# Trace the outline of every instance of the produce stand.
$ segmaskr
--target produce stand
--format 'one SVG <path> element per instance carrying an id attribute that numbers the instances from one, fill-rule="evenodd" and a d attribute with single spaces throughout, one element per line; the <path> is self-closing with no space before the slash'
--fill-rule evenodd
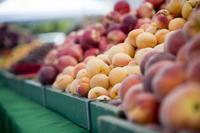
<path id="1" fill-rule="evenodd" d="M 61 133 L 65 132 L 70 133 L 84 133 L 88 132 L 88 131 L 76 125 L 70 121 L 53 112 L 38 104 L 29 100 L 29 99 L 25 98 L 10 90 L 6 87 L 1 85 L 0 88 L 0 132 L 3 133 L 34 133 L 38 132 L 51 133 Z"/>
<path id="2" fill-rule="evenodd" d="M 125 120 L 118 118 L 110 116 L 102 116 L 98 118 L 98 132 L 101 133 L 158 133 L 160 132 L 152 131 L 143 127 L 136 125 L 131 124 L 133 123 L 128 122 Z"/>
<path id="3" fill-rule="evenodd" d="M 98 132 L 98 127 L 97 125 L 98 117 L 102 115 L 107 115 L 116 116 L 120 115 L 120 109 L 116 107 L 103 102 L 96 101 L 92 101 L 91 103 L 90 101 L 90 105 L 89 107 L 90 113 L 91 127 L 91 131 L 94 132 Z"/>
<path id="4" fill-rule="evenodd" d="M 81 126 L 89 130 L 90 128 L 89 110 L 89 100 L 85 98 L 78 97 L 73 95 L 58 91 L 52 88 L 48 87 L 46 89 L 46 106 L 51 109 L 57 112 L 62 115 L 68 119 L 69 119 L 80 126 Z"/>

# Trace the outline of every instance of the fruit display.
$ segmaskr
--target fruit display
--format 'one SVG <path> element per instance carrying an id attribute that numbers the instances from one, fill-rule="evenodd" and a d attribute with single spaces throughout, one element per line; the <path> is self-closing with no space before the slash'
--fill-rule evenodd
<path id="1" fill-rule="evenodd" d="M 93 56 L 97 56 L 102 60 L 107 61 L 107 63 L 112 62 L 112 65 L 121 67 L 128 64 L 134 53 L 131 51 L 136 51 L 130 45 L 125 46 L 125 50 L 130 55 L 125 54 L 121 55 L 121 54 L 115 56 L 112 61 L 110 56 L 119 50 L 119 54 L 122 48 L 112 48 L 110 55 L 99 55 L 114 46 L 120 43 L 123 43 L 127 36 L 129 32 L 136 28 L 138 28 L 144 25 L 149 25 L 151 20 L 149 19 L 155 14 L 154 5 L 159 8 L 164 1 L 157 2 L 149 1 L 145 1 L 139 9 L 134 9 L 130 6 L 128 2 L 124 1 L 120 1 L 115 4 L 113 11 L 102 17 L 102 21 L 98 23 L 92 24 L 81 29 L 77 31 L 71 32 L 66 38 L 64 44 L 57 46 L 54 50 L 50 51 L 45 59 L 45 64 L 38 75 L 39 80 L 40 79 L 45 77 L 40 77 L 40 72 L 45 69 L 46 66 L 51 66 L 61 73 L 65 67 L 70 66 L 76 66 L 80 62 L 86 62 Z M 151 44 L 152 46 L 156 45 L 156 37 L 150 34 L 146 41 L 153 39 Z M 140 44 L 144 42 L 140 39 L 138 39 L 139 43 L 139 47 L 146 47 Z M 126 61 L 117 61 L 122 59 L 117 58 L 119 57 L 123 59 L 124 57 Z M 138 31 L 138 33 L 132 33 L 135 34 L 139 34 L 139 33 L 143 31 Z M 144 33 L 144 37 L 147 33 Z M 128 52 L 129 49 L 133 49 L 131 50 Z M 131 35 L 134 36 L 136 35 Z M 109 65 L 111 64 L 106 64 Z"/>
<path id="2" fill-rule="evenodd" d="M 198 70 L 199 66 L 199 45 L 200 40 L 199 31 L 199 18 L 200 10 L 198 9 L 199 1 L 195 0 L 182 1 L 180 0 L 169 0 L 164 4 L 164 8 L 160 8 L 152 1 L 148 1 L 149 3 L 143 3 L 138 9 L 134 11 L 137 17 L 137 22 L 135 23 L 129 19 L 131 24 L 135 25 L 127 32 L 127 27 L 123 29 L 123 23 L 113 23 L 113 21 L 120 22 L 119 16 L 128 12 L 131 10 L 125 1 L 119 1 L 115 6 L 114 11 L 104 17 L 104 28 L 102 28 L 102 24 L 98 24 L 98 30 L 99 34 L 92 33 L 91 29 L 83 30 L 70 34 L 67 38 L 65 44 L 50 52 L 46 58 L 47 66 L 43 67 L 38 76 L 40 80 L 44 84 L 52 83 L 54 88 L 72 94 L 85 97 L 92 100 L 108 100 L 117 99 L 122 104 L 117 104 L 124 112 L 128 120 L 131 122 L 147 126 L 152 125 L 158 130 L 169 132 L 188 131 L 200 131 L 200 83 Z M 79 51 L 76 57 L 72 55 L 72 51 Z M 65 48 L 71 48 L 71 51 L 61 51 Z M 104 44 L 104 49 L 100 49 L 102 44 Z M 191 7 L 186 9 L 189 3 Z M 55 68 L 59 74 L 57 77 Z M 78 47 L 73 50 L 72 47 Z M 78 42 L 79 45 L 73 44 Z M 79 35 L 77 39 L 76 33 Z M 76 39 L 68 39 L 75 37 Z"/>

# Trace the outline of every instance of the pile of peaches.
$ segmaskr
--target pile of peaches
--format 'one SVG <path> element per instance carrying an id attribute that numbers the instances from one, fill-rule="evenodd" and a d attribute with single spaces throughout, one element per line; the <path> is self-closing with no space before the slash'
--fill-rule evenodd
<path id="1" fill-rule="evenodd" d="M 55 50 L 50 52 L 47 58 L 47 62 L 56 61 L 56 68 L 61 72 L 57 75 L 53 68 L 48 66 L 39 72 L 39 79 L 44 82 L 49 83 L 53 83 L 53 87 L 62 91 L 76 95 L 86 97 L 92 100 L 113 100 L 117 101 L 117 105 L 124 111 L 127 118 L 131 122 L 149 126 L 155 130 L 163 130 L 167 129 L 166 132 L 176 132 L 181 131 L 196 132 L 200 132 L 200 40 L 200 17 L 199 0 L 169 0 L 165 2 L 161 0 L 155 1 L 151 0 L 147 0 L 136 10 L 130 10 L 128 3 L 125 1 L 119 1 L 115 6 L 114 11 L 104 18 L 104 28 L 100 27 L 97 31 L 103 34 L 103 29 L 107 26 L 106 30 L 112 30 L 103 35 L 105 40 L 112 42 L 105 43 L 106 48 L 102 50 L 94 44 L 88 43 L 71 46 L 71 39 L 66 39 L 66 43 L 60 47 L 56 49 L 59 54 L 63 52 L 58 52 L 63 47 L 68 46 L 72 49 L 67 53 L 75 53 L 80 49 L 86 49 L 89 47 L 88 51 L 96 49 L 101 51 L 91 55 L 90 52 L 82 52 L 85 57 L 77 56 L 75 61 L 70 60 L 67 54 L 63 60 L 57 59 Z M 125 28 L 128 32 L 122 30 L 123 24 L 119 23 L 114 23 L 113 20 L 118 19 L 118 14 L 122 14 L 125 12 L 130 14 L 134 21 L 126 20 L 130 27 Z M 78 31 L 76 35 L 82 34 L 81 40 L 88 39 L 85 35 L 85 31 Z M 116 31 L 124 35 L 123 40 L 121 37 Z M 63 66 L 63 62 L 71 65 Z M 73 32 L 68 38 L 73 38 Z M 45 82 L 48 78 L 52 81 Z M 77 60 L 82 61 L 77 64 Z M 94 34 L 95 38 L 99 35 Z M 101 40 L 98 46 L 102 43 Z M 54 82 L 55 75 L 57 76 Z"/>

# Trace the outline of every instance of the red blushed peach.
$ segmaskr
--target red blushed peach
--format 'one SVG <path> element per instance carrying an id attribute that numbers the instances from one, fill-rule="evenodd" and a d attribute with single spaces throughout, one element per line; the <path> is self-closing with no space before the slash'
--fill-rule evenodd
<path id="1" fill-rule="evenodd" d="M 142 60 L 140 65 L 140 69 L 143 75 L 145 72 L 145 66 L 147 62 L 150 58 L 150 57 L 155 55 L 156 54 L 161 53 L 154 50 L 151 51 L 146 54 L 145 55 Z"/>
<path id="2" fill-rule="evenodd" d="M 173 62 L 171 61 L 161 61 L 159 62 L 158 62 L 151 66 L 148 70 L 148 71 L 145 72 L 143 79 L 143 85 L 145 89 L 145 90 L 153 92 L 151 91 L 153 91 L 152 82 L 155 76 L 160 70 L 161 69 L 166 66 L 173 64 Z"/>
<path id="3" fill-rule="evenodd" d="M 110 97 L 113 99 L 118 99 L 119 97 L 119 92 L 121 84 L 122 83 L 118 83 L 116 84 L 111 88 L 110 93 Z"/>
<path id="4" fill-rule="evenodd" d="M 153 50 L 152 48 L 143 48 L 145 49 L 141 49 L 137 50 L 135 55 L 134 58 L 137 64 L 140 65 L 142 60 L 143 60 L 143 59 L 145 55 Z"/>
<path id="5" fill-rule="evenodd" d="M 92 49 L 88 49 L 84 54 L 84 58 L 88 57 L 89 56 L 95 56 L 99 54 L 100 53 L 99 49 L 95 48 L 90 48 Z"/>
<path id="6" fill-rule="evenodd" d="M 199 46 L 200 39 L 200 35 L 198 35 L 194 37 L 186 44 L 186 48 L 187 47 L 185 52 L 187 61 L 189 62 L 197 58 L 199 58 L 200 52 L 200 44 Z"/>
<path id="7" fill-rule="evenodd" d="M 83 51 L 80 45 L 74 45 L 70 46 L 67 50 L 68 55 L 69 55 L 75 58 L 76 60 L 81 61 L 83 57 Z"/>
<path id="8" fill-rule="evenodd" d="M 109 93 L 105 88 L 101 87 L 95 87 L 91 89 L 90 90 L 88 94 L 88 99 L 93 99 L 93 100 L 100 96 L 105 95 L 105 96 L 109 96 Z"/>
<path id="9" fill-rule="evenodd" d="M 51 50 L 47 55 L 45 58 L 44 62 L 46 63 L 44 64 L 50 65 L 55 64 L 58 57 L 58 51 L 56 50 Z"/>
<path id="10" fill-rule="evenodd" d="M 180 84 L 184 82 L 186 78 L 185 70 L 185 66 L 179 63 L 175 63 L 164 67 L 156 74 L 152 84 L 153 86 L 153 91 L 157 97 L 158 99 L 162 99 L 166 96 Z"/>
<path id="11" fill-rule="evenodd" d="M 63 55 L 65 56 L 61 56 L 58 60 L 58 63 L 56 65 L 57 68 L 61 73 L 65 67 L 69 66 L 73 66 L 77 64 L 77 60 L 71 56 Z"/>
<path id="12" fill-rule="evenodd" d="M 90 84 L 89 86 L 90 80 L 88 77 L 84 77 L 80 79 L 79 83 L 76 88 L 76 91 L 78 95 L 82 96 L 86 96 L 86 98 L 90 89 Z"/>
<path id="13" fill-rule="evenodd" d="M 160 61 L 168 60 L 171 61 L 175 61 L 175 56 L 171 54 L 167 53 L 157 53 L 159 54 L 155 54 L 150 57 L 147 61 L 145 65 L 145 71 L 146 71 L 154 64 Z"/>
<path id="14" fill-rule="evenodd" d="M 114 55 L 112 59 L 112 65 L 115 67 L 120 67 L 128 65 L 128 64 L 131 60 L 131 57 L 128 55 L 123 53 L 119 53 L 115 55 Z"/>
<path id="15" fill-rule="evenodd" d="M 183 47 L 186 43 L 188 39 L 188 38 L 185 31 L 183 30 L 175 30 L 177 31 L 170 32 L 167 37 L 164 45 L 164 51 L 170 53 L 174 55 L 178 55 L 177 54 L 181 47 Z"/>
<path id="16" fill-rule="evenodd" d="M 155 13 L 154 9 L 152 4 L 148 2 L 144 2 L 138 9 L 137 12 L 137 16 L 140 18 L 151 18 Z"/>
<path id="17" fill-rule="evenodd" d="M 114 43 L 115 44 L 123 42 L 125 40 L 126 36 L 122 31 L 118 30 L 112 30 L 114 31 L 110 31 L 107 36 L 108 39 L 110 43 Z"/>
<path id="18" fill-rule="evenodd" d="M 200 82 L 200 60 L 198 59 L 196 59 L 192 61 L 191 64 L 189 64 L 187 71 L 187 76 L 188 80 L 199 82 Z"/>
<path id="19" fill-rule="evenodd" d="M 178 129 L 176 130 L 186 129 L 193 130 L 198 132 L 200 129 L 200 85 L 199 83 L 189 82 L 188 82 L 181 85 L 174 89 L 174 91 L 167 96 L 162 103 L 160 110 L 160 121 L 163 125 L 164 127 L 169 128 Z"/>
<path id="20" fill-rule="evenodd" d="M 148 92 L 145 92 L 141 89 L 135 90 L 130 89 L 127 93 L 123 102 L 123 107 L 125 111 L 125 113 L 129 120 L 136 123 L 143 124 L 149 124 L 158 122 L 158 114 L 159 104 L 157 100 L 154 95 Z"/>
<path id="21" fill-rule="evenodd" d="M 80 63 L 74 66 L 74 75 L 77 76 L 77 74 L 80 70 L 85 69 L 85 63 Z"/>
<path id="22" fill-rule="evenodd" d="M 133 86 L 142 82 L 142 77 L 141 76 L 136 74 L 133 74 L 129 76 L 122 81 L 122 84 L 120 88 L 119 95 L 123 102 L 123 100 L 128 90 Z"/>

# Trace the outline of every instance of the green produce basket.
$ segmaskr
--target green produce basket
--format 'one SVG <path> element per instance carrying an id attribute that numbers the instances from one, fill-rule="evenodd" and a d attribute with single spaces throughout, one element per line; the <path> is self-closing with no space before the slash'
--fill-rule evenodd
<path id="1" fill-rule="evenodd" d="M 90 117 L 91 127 L 91 131 L 97 133 L 98 131 L 97 121 L 99 116 L 105 115 L 118 116 L 120 115 L 121 111 L 119 108 L 104 102 L 96 101 L 91 101 L 90 104 L 89 109 L 90 107 Z"/>
<path id="2" fill-rule="evenodd" d="M 89 101 L 88 99 L 76 96 L 74 96 L 70 94 L 59 91 L 49 87 L 49 88 L 47 87 L 45 92 L 46 98 L 46 106 L 51 109 L 62 115 L 68 119 L 72 121 L 78 125 L 87 129 L 88 130 L 90 130 L 90 126 L 89 111 Z"/>
<path id="3" fill-rule="evenodd" d="M 19 90 L 21 87 L 21 85 L 22 79 L 9 72 L 5 71 L 2 71 L 1 73 L 2 77 L 2 81 L 4 85 L 5 84 L 9 89 L 15 90 L 13 91 L 19 92 Z"/>
<path id="4" fill-rule="evenodd" d="M 98 118 L 98 132 L 101 133 L 159 133 L 161 132 L 151 130 L 138 125 L 135 125 L 125 120 L 111 116 L 102 116 Z"/>
<path id="5" fill-rule="evenodd" d="M 43 86 L 36 82 L 32 80 L 23 80 L 20 85 L 22 86 L 18 89 L 19 93 L 32 100 L 44 106 L 45 106 L 45 90 L 44 86 Z"/>

